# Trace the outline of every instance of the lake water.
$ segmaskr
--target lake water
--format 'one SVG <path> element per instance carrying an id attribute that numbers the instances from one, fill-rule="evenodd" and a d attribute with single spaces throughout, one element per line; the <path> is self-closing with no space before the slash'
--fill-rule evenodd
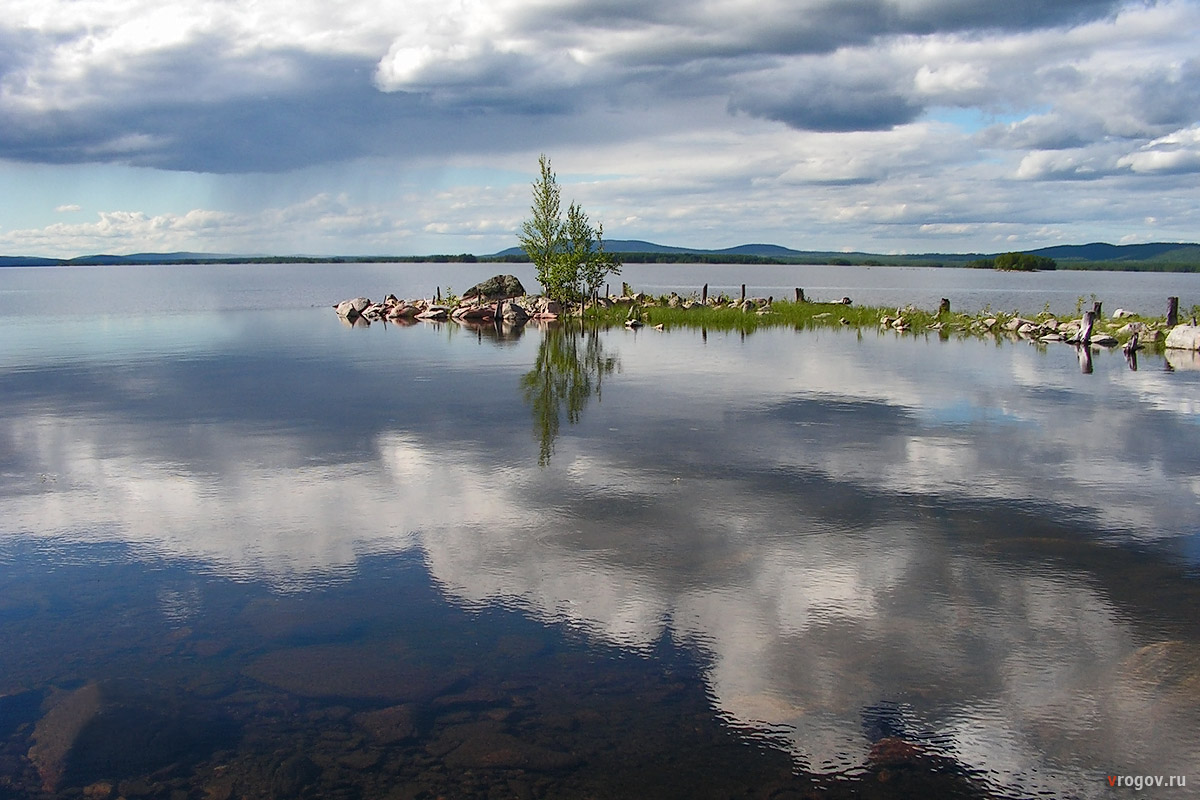
<path id="1" fill-rule="evenodd" d="M 419 295 L 488 278 L 493 265 L 296 266 L 0 269 L 0 797 L 391 797 L 1186 797 L 1200 781 L 1200 365 L 1193 356 L 1141 354 L 1134 371 L 1120 353 L 1097 352 L 1085 366 L 1073 347 L 850 330 L 667 331 L 466 328 L 452 325 L 346 327 L 328 306 L 347 295 Z M 624 276 L 638 288 L 686 288 L 685 277 L 716 286 L 789 287 L 865 303 L 1011 307 L 1034 311 L 1095 292 L 1108 308 L 1200 303 L 1198 276 L 1063 273 L 1025 276 L 947 270 L 636 267 Z M 1112 788 L 1134 778 L 1187 779 L 1187 788 Z"/>

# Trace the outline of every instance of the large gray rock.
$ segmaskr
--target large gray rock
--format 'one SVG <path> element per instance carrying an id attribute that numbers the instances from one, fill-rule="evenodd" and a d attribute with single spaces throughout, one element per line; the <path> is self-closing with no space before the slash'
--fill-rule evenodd
<path id="1" fill-rule="evenodd" d="M 492 301 L 522 296 L 526 294 L 525 290 L 518 278 L 509 274 L 497 275 L 470 288 L 464 293 L 463 298 L 478 298 L 482 300 Z"/>
<path id="2" fill-rule="evenodd" d="M 359 316 L 368 308 L 372 305 L 371 300 L 363 296 L 351 299 L 345 300 L 335 305 L 336 313 L 342 317 L 351 320 Z"/>
<path id="3" fill-rule="evenodd" d="M 1178 325 L 1169 332 L 1166 339 L 1165 346 L 1170 349 L 1200 350 L 1200 326 L 1188 325 Z"/>

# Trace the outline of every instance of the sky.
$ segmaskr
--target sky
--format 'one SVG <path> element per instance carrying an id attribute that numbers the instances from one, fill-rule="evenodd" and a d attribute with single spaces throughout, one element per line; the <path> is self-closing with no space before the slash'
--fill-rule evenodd
<path id="1" fill-rule="evenodd" d="M 886 253 L 996 252 L 1078 242 L 1200 241 L 1200 0 L 657 0 L 46 0 L 0 0 L 0 254 L 68 257 L 85 254 L 185 251 L 284 255 L 490 253 L 515 245 L 542 152 L 550 157 L 566 201 L 578 201 L 608 237 L 708 249 L 763 241 L 800 249 Z"/>

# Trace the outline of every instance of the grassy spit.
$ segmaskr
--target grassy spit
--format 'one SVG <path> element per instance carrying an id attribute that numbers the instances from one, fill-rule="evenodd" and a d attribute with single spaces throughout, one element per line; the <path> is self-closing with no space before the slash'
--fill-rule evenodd
<path id="1" fill-rule="evenodd" d="M 798 330 L 821 328 L 883 328 L 916 335 L 936 334 L 942 337 L 991 337 L 1007 335 L 1036 341 L 1056 333 L 1068 337 L 1078 329 L 1083 314 L 1056 316 L 1044 311 L 1034 315 L 986 310 L 976 314 L 931 311 L 908 306 L 904 308 L 860 306 L 851 304 L 746 298 L 752 305 L 743 308 L 738 299 L 725 296 L 710 297 L 705 305 L 699 304 L 699 298 L 682 298 L 675 294 L 656 297 L 639 294 L 633 297 L 601 298 L 597 304 L 588 303 L 581 313 L 586 320 L 605 326 L 622 326 L 631 316 L 647 326 L 704 328 L 748 332 L 764 327 L 792 327 Z M 1165 317 L 1133 315 L 1114 319 L 1105 318 L 1097 321 L 1093 329 L 1093 339 L 1106 334 L 1118 340 L 1114 346 L 1124 345 L 1133 334 L 1126 326 L 1139 322 L 1146 327 L 1138 338 L 1147 350 L 1162 350 L 1167 329 Z M 1022 333 L 1009 328 L 1016 318 L 1033 325 Z M 1186 321 L 1200 309 L 1194 306 L 1190 311 L 1180 310 L 1180 322 Z"/>

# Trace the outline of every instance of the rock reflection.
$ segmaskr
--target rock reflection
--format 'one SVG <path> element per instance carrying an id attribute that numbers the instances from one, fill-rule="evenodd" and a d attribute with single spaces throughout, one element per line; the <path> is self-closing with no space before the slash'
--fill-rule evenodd
<path id="1" fill-rule="evenodd" d="M 526 327 L 525 323 L 517 324 L 506 321 L 497 322 L 490 320 L 456 319 L 454 323 L 476 334 L 477 342 L 482 343 L 486 340 L 496 344 L 509 344 L 514 343 L 522 337 Z"/>
<path id="2" fill-rule="evenodd" d="M 547 328 L 540 344 L 533 369 L 524 375 L 521 380 L 525 401 L 530 407 L 540 442 L 539 465 L 544 466 L 549 463 L 564 413 L 570 424 L 576 424 L 593 395 L 600 397 L 604 378 L 619 367 L 617 357 L 606 354 L 599 330 L 595 328 L 580 330 L 567 326 L 552 326 Z"/>

